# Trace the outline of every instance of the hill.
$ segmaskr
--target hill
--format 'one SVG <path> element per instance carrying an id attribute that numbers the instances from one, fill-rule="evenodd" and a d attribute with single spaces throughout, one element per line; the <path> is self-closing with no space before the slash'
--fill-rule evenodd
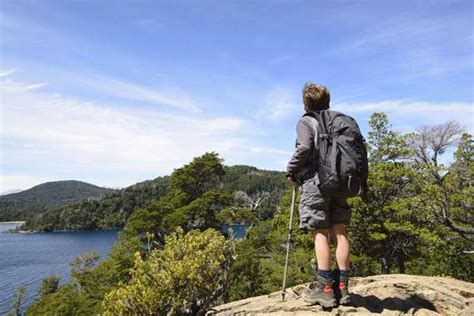
<path id="1" fill-rule="evenodd" d="M 102 198 L 107 194 L 114 191 L 110 189 L 79 181 L 71 180 L 65 181 L 57 181 L 44 183 L 33 187 L 33 188 L 16 193 L 13 193 L 0 196 L 0 221 L 20 220 L 24 220 L 28 215 L 38 213 L 48 209 L 61 207 L 76 203 L 85 199 L 92 199 L 97 200 Z"/>
<path id="2" fill-rule="evenodd" d="M 115 190 L 110 193 L 101 200 L 83 200 L 77 203 L 56 208 L 52 208 L 38 214 L 34 214 L 28 217 L 25 224 L 20 228 L 25 230 L 42 231 L 71 230 L 84 230 L 107 229 L 121 228 L 134 210 L 143 206 L 151 200 L 160 198 L 165 191 L 168 183 L 168 177 L 157 177 L 156 179 L 140 182 L 123 189 Z"/>
<path id="3" fill-rule="evenodd" d="M 141 182 L 123 189 L 114 191 L 99 201 L 95 200 L 82 201 L 78 203 L 48 210 L 42 213 L 28 217 L 26 223 L 21 229 L 39 231 L 70 230 L 111 229 L 120 229 L 124 227 L 129 216 L 136 210 L 159 198 L 166 192 L 168 184 L 168 176 L 167 176 Z M 225 166 L 226 172 L 222 179 L 221 187 L 232 192 L 239 191 L 246 193 L 242 195 L 249 204 L 259 203 L 258 215 L 263 218 L 271 216 L 285 187 L 285 178 L 283 172 L 262 170 L 249 166 Z"/>
<path id="4" fill-rule="evenodd" d="M 474 315 L 474 284 L 450 278 L 395 274 L 391 275 L 381 275 L 366 277 L 356 277 L 351 279 L 352 306 L 340 306 L 336 308 L 323 310 L 320 305 L 306 305 L 299 295 L 306 284 L 287 289 L 285 302 L 281 302 L 281 292 L 255 297 L 233 302 L 213 308 L 207 315 L 339 315 L 368 315 L 372 314 L 393 315 L 413 315 L 417 316 L 440 315 Z"/>

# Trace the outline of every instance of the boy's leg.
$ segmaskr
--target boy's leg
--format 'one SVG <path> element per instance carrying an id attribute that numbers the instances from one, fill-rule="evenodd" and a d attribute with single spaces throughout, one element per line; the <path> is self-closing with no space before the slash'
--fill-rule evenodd
<path id="1" fill-rule="evenodd" d="M 350 267 L 350 261 L 349 257 L 350 253 L 350 247 L 346 226 L 349 225 L 351 216 L 351 209 L 347 202 L 347 199 L 332 199 L 330 203 L 331 215 L 330 219 L 331 229 L 331 234 L 337 243 L 336 252 L 336 258 L 339 269 L 339 275 L 335 276 L 337 285 L 336 283 L 335 289 L 336 295 L 339 299 L 339 303 L 345 305 L 350 303 L 350 296 L 348 290 L 348 271 Z"/>
<path id="2" fill-rule="evenodd" d="M 335 239 L 337 243 L 336 252 L 336 258 L 339 269 L 345 271 L 349 269 L 350 265 L 350 247 L 347 235 L 346 224 L 332 224 L 331 227 L 331 232 Z"/>
<path id="3" fill-rule="evenodd" d="M 301 293 L 304 301 L 311 304 L 319 304 L 325 307 L 334 307 L 336 303 L 332 286 L 333 280 L 330 268 L 330 254 L 328 242 L 329 226 L 329 202 L 321 194 L 318 187 L 318 180 L 316 176 L 305 181 L 301 184 L 300 206 L 299 210 L 300 218 L 300 228 L 306 231 L 312 231 L 315 248 L 315 252 L 318 263 L 319 272 L 316 278 L 316 282 L 310 283 L 312 284 Z"/>
<path id="4" fill-rule="evenodd" d="M 331 234 L 335 239 L 337 243 L 336 250 L 336 258 L 339 270 L 339 276 L 336 276 L 337 283 L 336 286 L 336 295 L 339 300 L 339 304 L 346 305 L 350 303 L 350 296 L 348 290 L 348 271 L 350 267 L 350 247 L 347 235 L 346 224 L 331 224 Z"/>
<path id="5" fill-rule="evenodd" d="M 336 304 L 333 288 L 333 277 L 330 268 L 330 264 L 331 260 L 328 239 L 329 229 L 314 229 L 312 232 L 315 248 L 315 252 L 318 266 L 318 270 L 316 278 L 316 282 L 313 282 L 310 287 L 302 292 L 302 296 L 305 301 L 312 304 L 318 303 L 324 307 L 334 307 Z"/>
<path id="6" fill-rule="evenodd" d="M 329 229 L 317 229 L 312 231 L 315 249 L 315 254 L 317 262 L 318 269 L 327 271 L 331 269 L 331 261 L 329 243 L 328 237 Z"/>

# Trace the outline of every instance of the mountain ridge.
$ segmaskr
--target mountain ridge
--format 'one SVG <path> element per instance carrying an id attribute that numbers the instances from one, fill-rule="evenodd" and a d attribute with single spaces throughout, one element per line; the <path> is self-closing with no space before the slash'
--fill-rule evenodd
<path id="1" fill-rule="evenodd" d="M 119 229 L 123 228 L 129 216 L 137 209 L 143 207 L 148 203 L 161 197 L 167 190 L 169 176 L 162 176 L 136 183 L 125 188 L 112 191 L 99 201 L 87 201 L 83 200 L 77 203 L 64 206 L 60 208 L 50 209 L 27 218 L 27 221 L 21 230 L 38 231 L 83 230 L 110 229 Z M 226 172 L 222 180 L 222 188 L 231 192 L 242 191 L 251 196 L 263 192 L 268 192 L 270 197 L 266 200 L 275 202 L 283 193 L 286 183 L 284 178 L 285 173 L 280 171 L 264 170 L 251 166 L 243 165 L 224 166 Z M 269 216 L 272 208 L 261 208 L 264 217 Z"/>
<path id="2" fill-rule="evenodd" d="M 0 196 L 0 221 L 15 220 L 25 220 L 30 214 L 39 213 L 48 209 L 60 207 L 73 204 L 85 199 L 92 199 L 97 200 L 114 191 L 113 189 L 106 188 L 85 182 L 76 180 L 62 180 L 47 182 L 37 185 L 29 189 Z"/>

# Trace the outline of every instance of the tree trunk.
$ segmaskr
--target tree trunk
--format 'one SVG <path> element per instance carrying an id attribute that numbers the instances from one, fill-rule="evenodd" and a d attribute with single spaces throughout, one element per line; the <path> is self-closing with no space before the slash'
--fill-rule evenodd
<path id="1" fill-rule="evenodd" d="M 381 260 L 381 266 L 382 274 L 390 274 L 390 265 L 389 260 L 386 259 L 388 258 L 382 257 Z"/>
<path id="2" fill-rule="evenodd" d="M 399 268 L 399 272 L 403 274 L 405 273 L 405 269 L 404 258 L 399 258 L 398 261 Z"/>

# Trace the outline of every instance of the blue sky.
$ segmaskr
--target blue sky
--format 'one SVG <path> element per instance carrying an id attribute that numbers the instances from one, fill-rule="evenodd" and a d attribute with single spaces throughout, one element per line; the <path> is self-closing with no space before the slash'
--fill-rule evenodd
<path id="1" fill-rule="evenodd" d="M 111 187 L 121 187 L 169 173 L 195 156 L 211 150 L 219 152 L 227 164 L 250 164 L 261 168 L 283 170 L 293 150 L 296 120 L 302 114 L 301 89 L 306 80 L 322 83 L 330 89 L 332 96 L 331 107 L 355 116 L 366 134 L 368 117 L 375 111 L 387 112 L 395 129 L 406 132 L 421 126 L 440 123 L 450 119 L 458 120 L 471 132 L 473 124 L 473 9 L 472 1 L 141 1 L 19 1 L 7 0 L 0 3 L 1 190 L 24 189 L 45 181 L 75 179 Z"/>

